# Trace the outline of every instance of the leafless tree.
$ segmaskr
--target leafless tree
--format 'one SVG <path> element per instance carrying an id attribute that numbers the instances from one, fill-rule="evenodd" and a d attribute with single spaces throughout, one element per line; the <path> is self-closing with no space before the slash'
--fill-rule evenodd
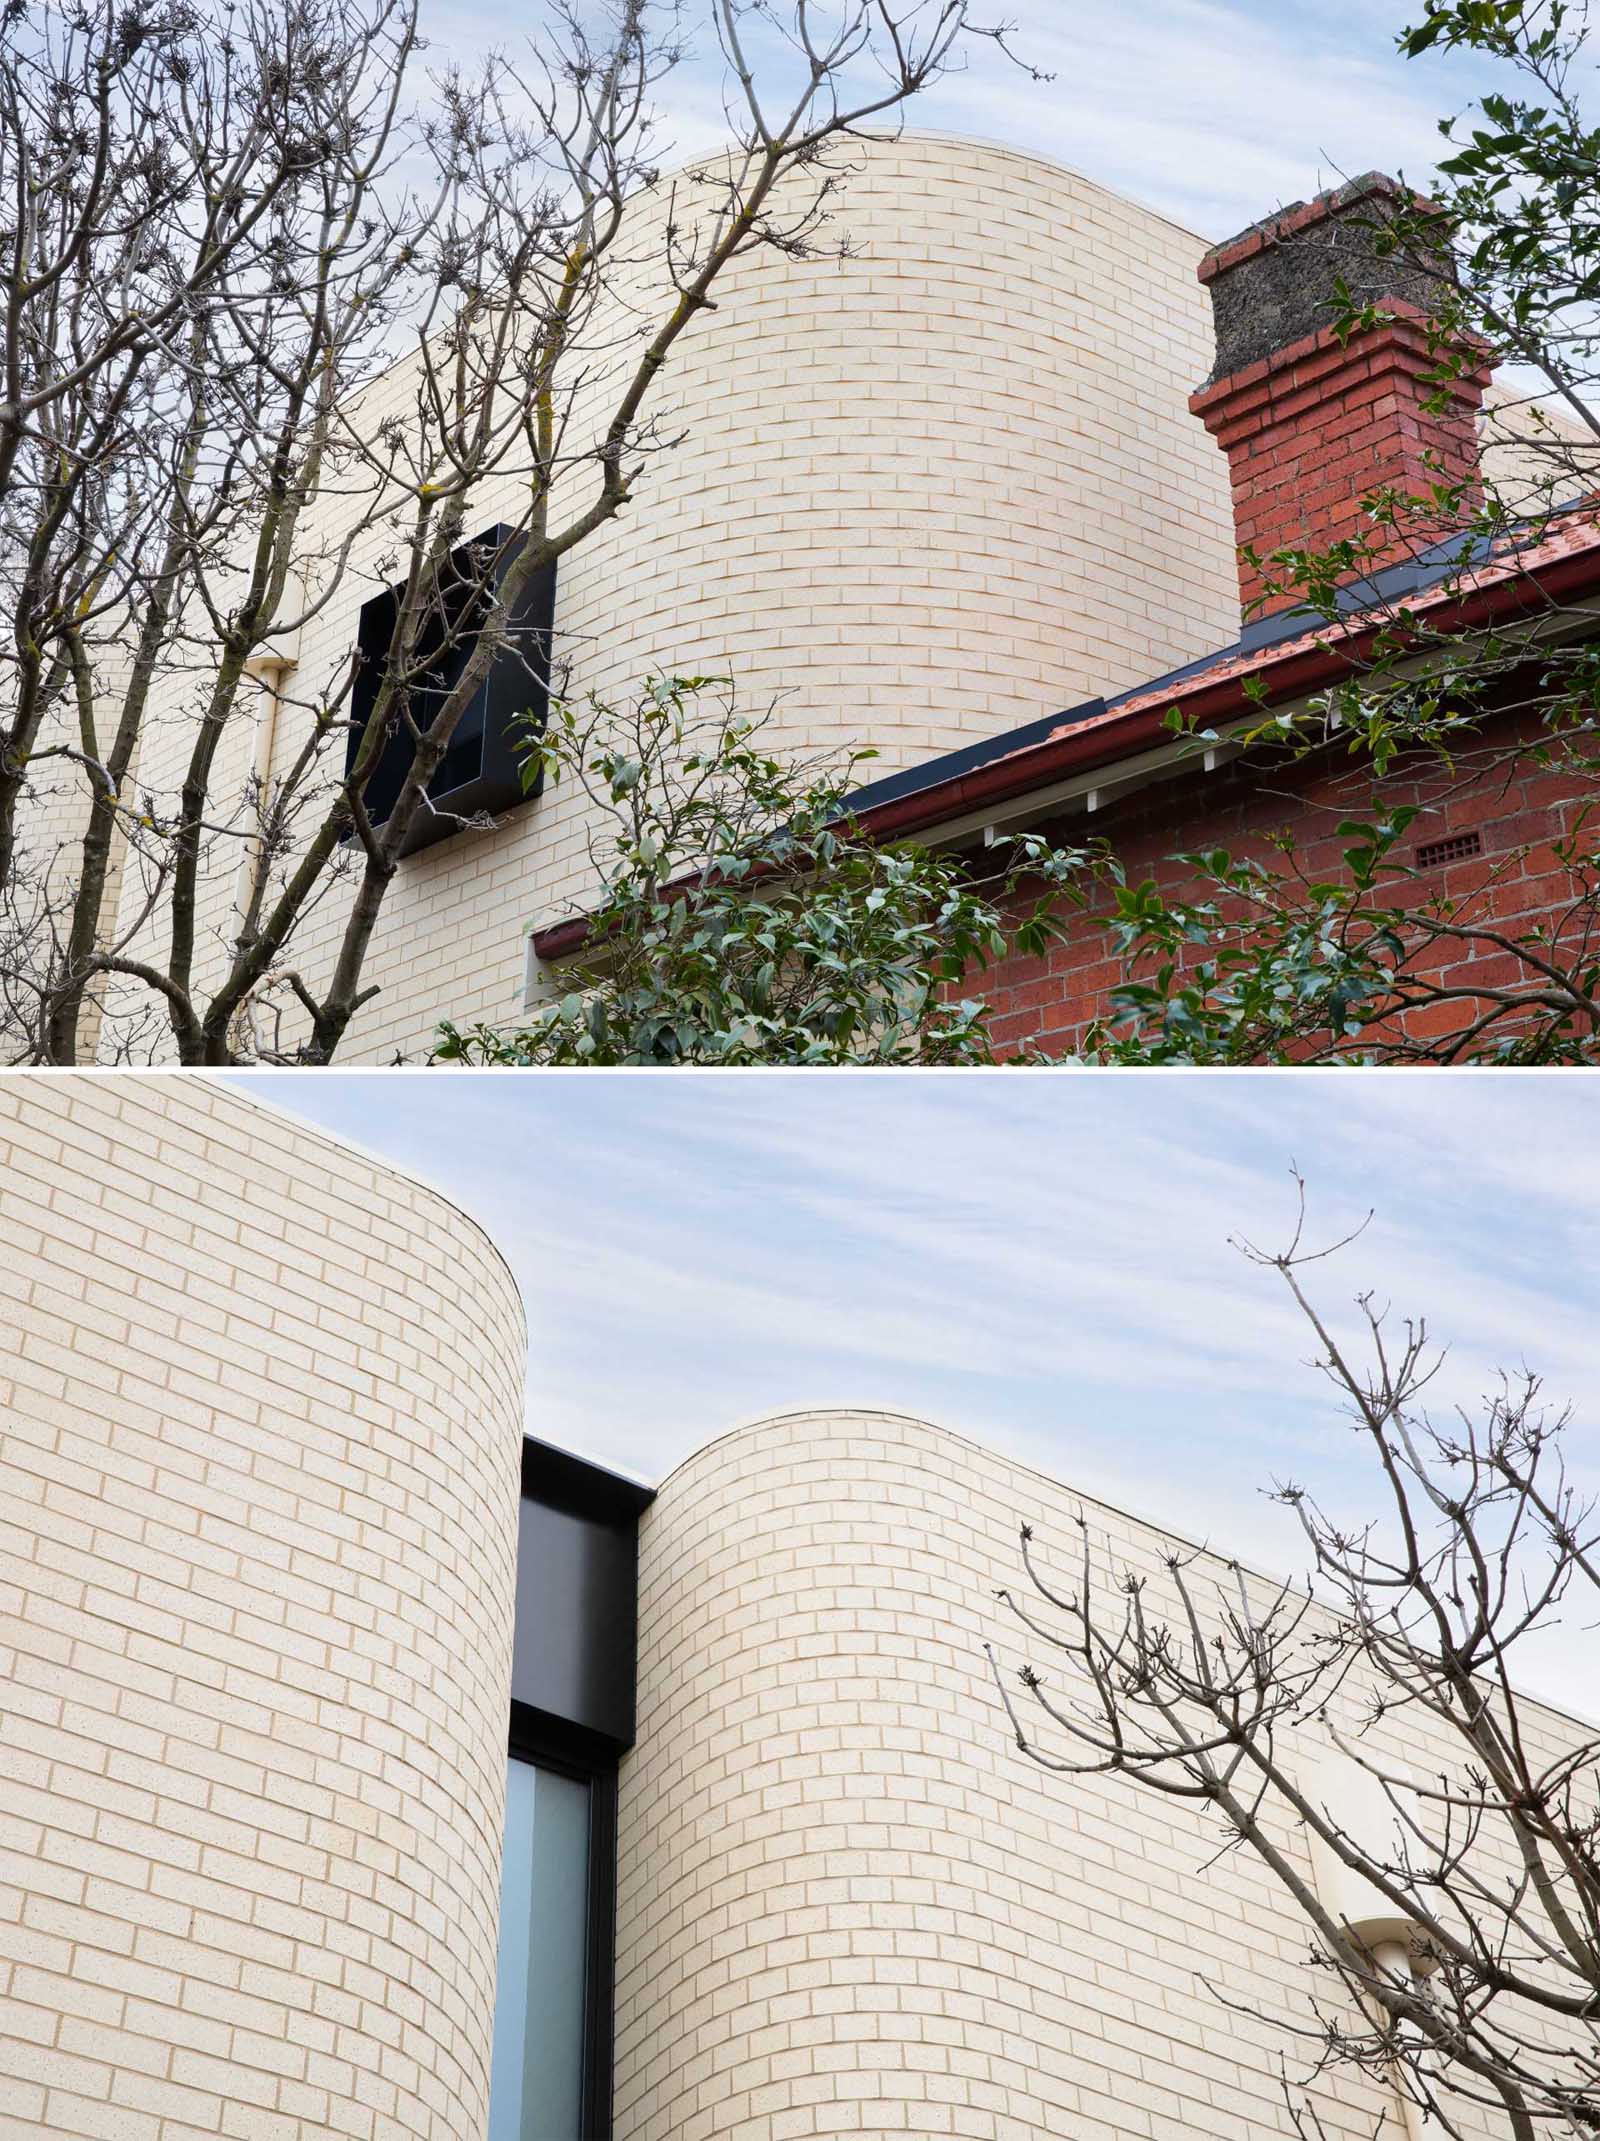
<path id="1" fill-rule="evenodd" d="M 1382 1501 L 1378 1515 L 1352 1529 L 1297 1483 L 1275 1490 L 1299 1521 L 1313 1567 L 1310 1589 L 1270 1585 L 1208 1555 L 1172 1549 L 1158 1583 L 1110 1563 L 1082 1521 L 1066 1576 L 1043 1566 L 1026 1524 L 1020 1546 L 1031 1589 L 1004 1597 L 1052 1669 L 1023 1664 L 1018 1696 L 990 1653 L 1019 1750 L 1060 1777 L 1108 1776 L 1209 1809 L 1227 1846 L 1257 1854 L 1303 1914 L 1312 1938 L 1313 2010 L 1302 2029 L 1310 2079 L 1355 2070 L 1395 2082 L 1408 2135 L 1465 2136 L 1499 2120 L 1516 2139 L 1600 2133 L 1600 1736 L 1558 1723 L 1517 1691 L 1515 1656 L 1568 1615 L 1592 1638 L 1592 1608 L 1600 1588 L 1600 1530 L 1562 1467 L 1563 1416 L 1546 1410 L 1534 1375 L 1506 1379 L 1478 1412 L 1432 1421 L 1425 1395 L 1442 1362 L 1420 1321 L 1395 1332 L 1370 1295 L 1359 1298 L 1364 1340 L 1359 1356 L 1338 1337 L 1310 1292 L 1306 1268 L 1318 1259 L 1298 1230 L 1282 1253 L 1245 1252 L 1281 1278 L 1317 1342 L 1318 1364 L 1363 1442 Z M 1323 2132 L 1311 2097 L 1290 2094 L 1297 2132 Z M 1358 1781 L 1357 1806 L 1326 1785 L 1330 1758 Z"/>
<path id="2" fill-rule="evenodd" d="M 8 8 L 0 64 L 0 270 L 7 372 L 0 414 L 0 574 L 14 627 L 0 654 L 0 1027 L 13 1060 L 72 1063 L 114 988 L 110 1056 L 220 1064 L 254 1052 L 327 1062 L 368 994 L 362 971 L 388 888 L 433 806 L 426 791 L 496 659 L 539 664 L 549 651 L 525 612 L 539 575 L 627 506 L 672 438 L 653 408 L 679 342 L 736 260 L 800 258 L 822 249 L 852 136 L 887 125 L 979 37 L 1006 46 L 961 0 L 704 0 L 698 11 L 651 0 L 553 1 L 526 55 L 418 79 L 415 0 L 86 0 L 61 12 Z M 276 649 L 323 617 L 358 576 L 399 586 L 388 644 L 301 699 L 283 691 Z M 695 27 L 721 50 L 728 87 L 724 144 L 669 185 L 656 167 L 657 97 Z M 343 912 L 330 970 L 307 977 L 293 963 L 296 933 L 337 886 Z M 253 722 L 269 711 L 298 725 L 288 761 L 239 776 Z M 397 735 L 413 745 L 397 794 L 368 810 L 369 785 Z M 297 1007 L 291 1039 L 262 1042 L 264 997 Z M 156 733 L 183 768 L 167 799 L 149 771 Z M 223 923 L 206 904 L 219 876 L 237 887 Z"/>

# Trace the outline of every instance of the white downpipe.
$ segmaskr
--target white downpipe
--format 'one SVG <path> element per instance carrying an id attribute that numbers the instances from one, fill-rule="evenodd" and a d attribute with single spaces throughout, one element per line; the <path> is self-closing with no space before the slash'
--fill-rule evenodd
<path id="1" fill-rule="evenodd" d="M 1371 1962 L 1374 1971 L 1407 1988 L 1416 1980 L 1419 1929 L 1391 1898 L 1350 1865 L 1313 1830 L 1311 1840 L 1314 1885 L 1321 1900 Z M 1395 1864 L 1403 1851 L 1395 1806 L 1380 1779 L 1344 1752 L 1329 1748 L 1318 1764 L 1310 1793 L 1338 1832 L 1379 1864 Z M 1429 2141 L 1429 2122 L 1404 2087 L 1402 2060 L 1391 2061 L 1391 2085 L 1404 2141 Z M 1380 2027 L 1386 2017 L 1375 2001 L 1372 2016 Z"/>
<path id="2" fill-rule="evenodd" d="M 295 655 L 269 647 L 245 664 L 246 671 L 260 686 L 260 699 L 255 728 L 252 773 L 259 808 L 265 803 L 273 765 L 284 680 L 296 664 Z M 235 917 L 242 922 L 248 901 L 250 884 L 262 843 L 259 833 L 247 840 L 235 880 L 234 903 Z"/>
<path id="3" fill-rule="evenodd" d="M 1391 2083 L 1399 2113 L 1400 2125 L 1406 2141 L 1428 2141 L 1426 2115 L 1406 2090 L 1403 2079 L 1402 2063 L 1397 2057 L 1392 2064 Z M 1376 1971 L 1406 1986 L 1412 1982 L 1414 1974 L 1410 1945 L 1403 1941 L 1386 1941 L 1378 1944 L 1371 1950 L 1371 1961 Z"/>

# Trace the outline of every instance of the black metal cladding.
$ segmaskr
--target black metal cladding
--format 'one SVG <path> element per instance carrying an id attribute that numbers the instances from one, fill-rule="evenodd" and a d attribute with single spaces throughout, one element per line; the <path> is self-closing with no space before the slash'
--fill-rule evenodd
<path id="1" fill-rule="evenodd" d="M 538 1720 L 544 1733 L 574 1754 L 610 1752 L 612 1758 L 632 1745 L 635 1729 L 637 1525 L 653 1491 L 531 1439 L 524 1443 L 512 1676 L 513 1711 Z"/>
<path id="2" fill-rule="evenodd" d="M 529 1437 L 523 1443 L 509 1735 L 510 1755 L 588 1782 L 590 1790 L 589 1873 L 584 1999 L 581 2133 L 586 2141 L 610 2141 L 612 2116 L 617 1764 L 635 1737 L 638 1523 L 654 1491 Z"/>
<path id="3" fill-rule="evenodd" d="M 581 2133 L 585 2141 L 609 2141 L 612 2134 L 613 2030 L 618 1761 L 635 1739 L 638 1524 L 654 1490 L 528 1437 L 523 1442 L 509 1733 L 510 1756 L 585 1782 L 589 1788 L 587 1928 L 584 1955 Z"/>
<path id="4" fill-rule="evenodd" d="M 500 813 L 535 795 L 542 781 L 523 789 L 521 763 L 527 749 L 529 723 L 541 730 L 547 715 L 556 567 L 553 562 L 531 578 L 508 619 L 508 641 L 462 714 L 426 794 L 434 809 L 420 811 L 402 852 L 410 853 L 450 836 L 462 816 Z M 440 576 L 438 613 L 424 625 L 416 648 L 425 673 L 410 691 L 411 716 L 423 731 L 459 680 L 508 563 L 514 530 L 497 525 L 452 554 Z M 404 588 L 396 585 L 363 605 L 358 624 L 358 667 L 352 695 L 346 771 L 351 768 L 374 710 Z M 414 746 L 408 729 L 397 714 L 364 793 L 374 826 L 387 821 L 411 763 Z"/>

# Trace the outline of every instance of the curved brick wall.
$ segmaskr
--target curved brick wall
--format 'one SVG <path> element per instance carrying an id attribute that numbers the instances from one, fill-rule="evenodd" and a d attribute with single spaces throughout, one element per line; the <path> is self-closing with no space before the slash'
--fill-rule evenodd
<path id="1" fill-rule="evenodd" d="M 629 510 L 561 564 L 556 619 L 575 688 L 625 698 L 650 668 L 733 675 L 748 710 L 777 702 L 772 739 L 799 752 L 868 743 L 880 753 L 869 779 L 1162 672 L 1232 638 L 1238 626 L 1235 560 L 1226 465 L 1186 402 L 1213 362 L 1208 300 L 1194 276 L 1203 241 L 1049 160 L 952 137 L 916 134 L 859 145 L 828 235 L 849 234 L 857 257 L 798 264 L 762 257 L 741 262 L 664 373 L 664 428 L 684 439 L 652 466 Z M 524 926 L 556 916 L 587 885 L 589 820 L 570 781 L 485 836 L 450 841 L 403 866 L 372 953 L 370 976 L 385 986 L 352 1035 L 351 1062 L 422 1048 L 436 1017 L 507 1019 L 522 1004 Z"/>
<path id="2" fill-rule="evenodd" d="M 872 744 L 875 776 L 1160 673 L 1234 636 L 1237 604 L 1227 467 L 1186 401 L 1213 361 L 1209 301 L 1194 276 L 1204 241 L 1048 160 L 945 135 L 856 143 L 825 239 L 849 234 L 857 256 L 796 264 L 766 253 L 739 261 L 676 350 L 655 412 L 676 444 L 652 463 L 627 511 L 560 564 L 556 626 L 577 689 L 626 696 L 652 668 L 733 674 L 747 709 L 780 699 L 773 739 L 801 750 Z M 570 781 L 483 833 L 462 835 L 406 860 L 390 893 L 364 976 L 383 991 L 359 1016 L 343 1059 L 381 1061 L 426 1048 L 438 1018 L 509 1020 L 522 1006 L 525 926 L 549 920 L 589 884 L 588 817 Z M 305 703 L 347 663 L 362 588 L 354 584 L 307 629 L 289 691 Z M 329 898 L 298 940 L 293 964 L 315 975 L 330 962 L 346 899 Z M 140 781 L 176 791 L 184 730 L 179 723 L 145 752 Z M 236 855 L 218 861 L 205 921 L 217 944 L 226 941 Z M 404 422 L 415 383 L 402 365 L 370 389 L 370 408 Z M 636 211 L 633 275 L 648 289 L 657 256 L 641 233 L 666 209 L 646 200 Z M 302 717 L 286 713 L 275 739 L 280 769 L 300 747 Z M 229 740 L 234 778 L 243 782 L 254 743 L 243 718 Z M 636 362 L 636 337 L 604 332 L 614 369 Z M 325 512 L 306 541 L 338 535 Z"/>
<path id="3" fill-rule="evenodd" d="M 615 695 L 636 684 L 643 665 L 729 669 L 753 705 L 782 693 L 773 733 L 811 747 L 871 740 L 886 772 L 1148 676 L 1232 637 L 1238 623 L 1227 468 L 1186 401 L 1214 357 L 1208 297 L 1194 277 L 1204 242 L 1160 215 L 1044 158 L 954 136 L 914 133 L 855 145 L 821 245 L 849 238 L 853 257 L 787 263 L 759 253 L 737 264 L 662 376 L 664 429 L 684 439 L 649 468 L 635 504 L 563 564 L 557 615 L 581 683 Z"/>
<path id="4" fill-rule="evenodd" d="M 207 1080 L 75 1076 L 0 1080 L 0 1316 L 10 1336 L 0 1358 L 0 1844 L 0 2133 L 138 2141 L 482 2140 L 492 2011 L 520 1438 L 522 1316 L 508 1272 L 479 1230 L 432 1192 Z"/>
<path id="5" fill-rule="evenodd" d="M 804 1412 L 767 1419 L 711 1443 L 669 1477 L 642 1525 L 640 1743 L 623 1768 L 617 2141 L 793 2141 L 829 2134 L 1170 2141 L 1261 2141 L 1293 2134 L 1276 2079 L 1284 2043 L 1258 2015 L 1305 2010 L 1307 1933 L 1255 1862 L 1236 1855 L 1211 1866 L 1217 1840 L 1187 1808 L 1104 1780 L 1052 1780 L 1021 1758 L 1006 1735 L 980 1645 L 995 1635 L 1014 1664 L 1023 1654 L 993 1590 L 1018 1583 L 1016 1522 L 1031 1516 L 1043 1541 L 1068 1539 L 1081 1497 L 1004 1457 L 916 1420 L 874 1412 Z M 1327 2133 L 1371 2141 L 1385 2096 L 1341 2080 L 1338 2099 L 1321 2102 Z M 1090 1507 L 1091 1523 L 1119 1558 L 1156 1572 L 1161 1536 L 1120 1513 Z M 1230 2011 L 1204 1989 L 1208 1977 L 1254 2013 Z"/>

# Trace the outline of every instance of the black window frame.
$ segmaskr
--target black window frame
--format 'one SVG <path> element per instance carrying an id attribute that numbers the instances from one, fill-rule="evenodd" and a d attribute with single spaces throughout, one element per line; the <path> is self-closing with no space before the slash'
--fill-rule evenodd
<path id="1" fill-rule="evenodd" d="M 543 789 L 543 769 L 526 789 L 521 778 L 528 731 L 540 732 L 548 718 L 556 575 L 554 560 L 530 577 L 509 620 L 512 637 L 466 709 L 426 796 L 432 807 L 419 810 L 401 853 L 411 855 L 462 831 L 459 819 L 500 814 L 534 799 Z M 356 671 L 351 691 L 345 770 L 349 776 L 373 715 L 404 586 L 403 581 L 380 591 L 361 606 L 357 622 Z M 441 591 L 446 593 L 453 575 L 464 587 L 478 580 L 484 551 L 497 554 L 484 599 L 496 600 L 513 552 L 516 530 L 499 523 L 457 547 L 440 572 Z M 411 761 L 413 745 L 398 719 L 368 776 L 365 793 L 375 829 L 382 829 Z M 427 728 L 426 701 L 451 690 L 477 636 L 470 625 L 438 662 L 438 683 L 413 685 L 413 715 Z M 461 753 L 476 733 L 477 749 L 473 757 Z M 459 610 L 445 629 L 454 634 L 461 623 Z"/>
<path id="2" fill-rule="evenodd" d="M 613 2141 L 615 1955 L 617 1864 L 618 1757 L 615 1749 L 599 1735 L 515 1701 L 510 1707 L 507 1759 L 524 1761 L 590 1785 L 589 1847 L 580 2103 L 583 2141 Z"/>

